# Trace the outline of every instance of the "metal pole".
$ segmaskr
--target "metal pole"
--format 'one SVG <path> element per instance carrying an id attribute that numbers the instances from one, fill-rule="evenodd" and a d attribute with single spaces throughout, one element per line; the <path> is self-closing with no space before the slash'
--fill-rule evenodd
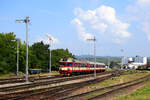
<path id="1" fill-rule="evenodd" d="M 94 35 L 94 78 L 96 78 L 96 40 Z"/>
<path id="2" fill-rule="evenodd" d="M 50 56 L 49 67 L 49 73 L 51 73 L 51 49 L 50 48 L 51 44 L 51 40 L 49 38 L 50 42 L 49 47 L 50 52 Z"/>
<path id="3" fill-rule="evenodd" d="M 25 20 L 26 26 L 26 82 L 28 82 L 28 27 L 29 17 L 27 16 Z"/>
<path id="4" fill-rule="evenodd" d="M 88 39 L 86 40 L 93 41 L 94 45 L 94 78 L 96 78 L 96 40 L 95 35 L 93 39 Z"/>
<path id="5" fill-rule="evenodd" d="M 108 62 L 107 63 L 109 69 L 110 60 L 109 62 L 110 58 L 108 56 Z"/>
<path id="6" fill-rule="evenodd" d="M 17 40 L 17 73 L 16 71 L 17 77 L 19 75 L 18 71 L 19 73 L 19 40 Z"/>
<path id="7" fill-rule="evenodd" d="M 26 79 L 26 82 L 28 82 L 28 23 L 30 22 L 29 17 L 30 16 L 26 16 L 26 19 L 20 20 L 16 20 L 16 22 L 22 22 L 26 24 L 26 77 L 25 75 Z"/>
<path id="8" fill-rule="evenodd" d="M 124 50 L 122 48 L 121 50 L 122 54 L 121 65 L 121 69 L 123 69 L 123 62 L 124 58 L 123 54 Z"/>

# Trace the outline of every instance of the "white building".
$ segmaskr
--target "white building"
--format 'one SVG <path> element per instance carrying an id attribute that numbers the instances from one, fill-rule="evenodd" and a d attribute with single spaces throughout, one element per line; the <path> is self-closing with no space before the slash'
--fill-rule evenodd
<path id="1" fill-rule="evenodd" d="M 140 63 L 147 64 L 147 57 L 144 57 L 136 56 L 134 62 Z"/>
<path id="2" fill-rule="evenodd" d="M 129 63 L 128 62 L 128 57 L 123 57 L 122 60 L 122 65 Z"/>
<path id="3" fill-rule="evenodd" d="M 126 65 L 126 68 L 133 69 L 139 68 L 137 67 L 143 65 L 147 64 L 147 57 L 143 57 L 137 56 L 133 58 L 131 57 L 123 57 L 122 59 L 122 63 L 125 67 Z"/>

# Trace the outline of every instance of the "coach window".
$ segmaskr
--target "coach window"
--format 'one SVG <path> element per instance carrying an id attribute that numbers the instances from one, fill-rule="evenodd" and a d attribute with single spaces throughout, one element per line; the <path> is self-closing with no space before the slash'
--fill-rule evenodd
<path id="1" fill-rule="evenodd" d="M 72 63 L 68 63 L 68 66 L 72 66 Z"/>
<path id="2" fill-rule="evenodd" d="M 87 66 L 84 64 L 83 64 L 84 66 L 83 67 Z"/>
<path id="3" fill-rule="evenodd" d="M 88 67 L 87 63 L 85 66 L 86 67 Z"/>
<path id="4" fill-rule="evenodd" d="M 80 67 L 83 65 L 79 64 L 79 68 Z"/>
<path id="5" fill-rule="evenodd" d="M 65 66 L 67 64 L 65 63 L 61 63 L 60 66 Z"/>
<path id="6" fill-rule="evenodd" d="M 77 67 L 77 64 L 75 64 L 75 67 Z"/>

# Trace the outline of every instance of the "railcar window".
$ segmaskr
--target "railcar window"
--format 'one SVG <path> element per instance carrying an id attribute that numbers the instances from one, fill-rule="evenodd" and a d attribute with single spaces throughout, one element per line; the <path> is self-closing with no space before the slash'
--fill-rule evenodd
<path id="1" fill-rule="evenodd" d="M 78 64 L 74 64 L 75 68 L 77 65 Z"/>
<path id="2" fill-rule="evenodd" d="M 82 64 L 82 67 L 84 67 L 84 64 Z"/>
<path id="3" fill-rule="evenodd" d="M 81 67 L 81 64 L 79 64 L 79 67 Z"/>
<path id="4" fill-rule="evenodd" d="M 72 66 L 72 63 L 61 63 L 60 66 Z"/>
<path id="5" fill-rule="evenodd" d="M 66 63 L 61 63 L 60 66 L 66 66 Z"/>
<path id="6" fill-rule="evenodd" d="M 88 67 L 87 63 L 85 66 L 86 67 Z"/>
<path id="7" fill-rule="evenodd" d="M 67 63 L 67 66 L 72 66 L 72 63 Z"/>

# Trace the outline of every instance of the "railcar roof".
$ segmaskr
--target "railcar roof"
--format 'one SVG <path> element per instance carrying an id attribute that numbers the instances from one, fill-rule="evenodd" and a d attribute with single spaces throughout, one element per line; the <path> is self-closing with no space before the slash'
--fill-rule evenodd
<path id="1" fill-rule="evenodd" d="M 59 61 L 62 63 L 83 63 L 86 64 L 84 63 L 89 64 L 96 64 L 94 62 L 86 61 L 79 61 L 75 60 L 77 61 Z M 97 65 L 104 65 L 106 64 L 102 63 L 96 62 Z"/>

